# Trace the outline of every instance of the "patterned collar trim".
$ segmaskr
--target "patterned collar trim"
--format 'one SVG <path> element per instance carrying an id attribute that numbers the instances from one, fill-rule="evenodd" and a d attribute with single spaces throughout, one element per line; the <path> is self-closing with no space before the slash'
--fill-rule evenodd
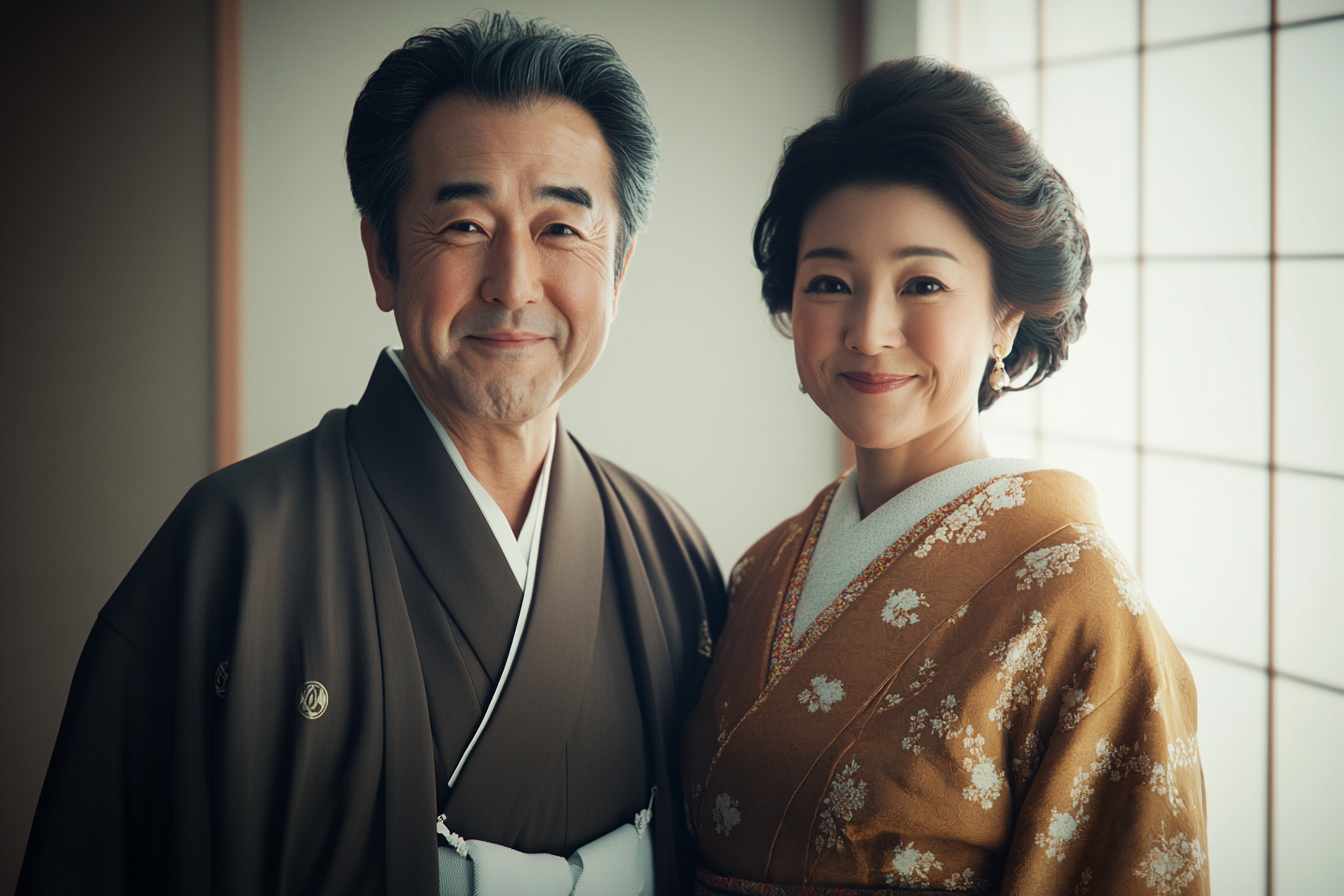
<path id="1" fill-rule="evenodd" d="M 768 693 L 855 599 L 864 593 L 869 585 L 927 533 L 938 526 L 946 517 L 987 489 L 995 482 L 1013 474 L 1005 474 L 991 479 L 971 489 L 924 517 L 874 559 L 815 619 L 798 642 L 794 642 L 793 631 L 798 605 L 822 528 L 842 480 L 837 480 L 823 500 L 809 529 L 785 593 L 773 638 L 765 690 Z"/>

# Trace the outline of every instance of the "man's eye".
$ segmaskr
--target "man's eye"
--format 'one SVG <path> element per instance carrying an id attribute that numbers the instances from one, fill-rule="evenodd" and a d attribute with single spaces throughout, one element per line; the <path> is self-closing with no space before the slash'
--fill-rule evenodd
<path id="1" fill-rule="evenodd" d="M 848 286 L 844 282 L 833 277 L 824 276 L 815 278 L 807 284 L 803 291 L 807 293 L 831 295 L 841 295 L 849 292 Z"/>
<path id="2" fill-rule="evenodd" d="M 479 226 L 473 222 L 467 221 L 460 221 L 449 225 L 446 229 L 453 231 L 469 233 L 478 233 L 483 232 Z"/>
<path id="3" fill-rule="evenodd" d="M 906 285 L 905 291 L 914 295 L 925 296 L 931 295 L 946 290 L 942 284 L 935 280 L 927 278 L 917 278 Z"/>
<path id="4" fill-rule="evenodd" d="M 553 235 L 577 235 L 577 231 L 568 225 L 562 224 L 554 224 L 547 227 L 547 232 Z"/>

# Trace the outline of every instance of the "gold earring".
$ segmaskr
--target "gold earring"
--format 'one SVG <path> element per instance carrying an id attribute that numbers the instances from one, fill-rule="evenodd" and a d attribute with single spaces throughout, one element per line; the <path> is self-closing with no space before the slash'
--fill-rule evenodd
<path id="1" fill-rule="evenodd" d="M 1011 381 L 1003 362 L 1005 355 L 1005 347 L 996 343 L 993 347 L 993 355 L 995 359 L 995 365 L 990 375 L 989 382 L 992 389 L 996 391 L 1002 391 Z"/>

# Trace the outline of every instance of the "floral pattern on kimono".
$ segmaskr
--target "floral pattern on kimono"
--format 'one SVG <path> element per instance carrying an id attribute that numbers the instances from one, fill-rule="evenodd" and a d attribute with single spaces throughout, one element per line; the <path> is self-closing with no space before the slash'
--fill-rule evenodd
<path id="1" fill-rule="evenodd" d="M 1049 470 L 991 480 L 937 511 L 902 535 L 824 611 L 795 645 L 788 623 L 833 487 L 747 552 L 735 590 L 735 611 L 716 647 L 716 661 L 684 733 L 683 761 L 692 825 L 705 865 L 717 880 L 809 887 L 1058 893 L 1204 894 L 1209 887 L 1205 808 L 1191 675 L 1124 558 L 1099 523 L 1091 486 L 1071 473 Z M 734 824 L 725 830 L 718 794 L 730 794 Z"/>

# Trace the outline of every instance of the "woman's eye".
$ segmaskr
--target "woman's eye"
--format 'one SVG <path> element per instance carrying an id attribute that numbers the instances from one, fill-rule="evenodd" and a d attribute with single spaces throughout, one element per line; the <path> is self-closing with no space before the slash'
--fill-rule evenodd
<path id="1" fill-rule="evenodd" d="M 807 293 L 830 295 L 841 295 L 849 292 L 848 286 L 844 282 L 833 277 L 824 276 L 815 278 L 802 290 Z"/>
<path id="2" fill-rule="evenodd" d="M 905 288 L 905 292 L 920 296 L 929 296 L 946 289 L 942 284 L 935 280 L 927 278 L 918 278 L 909 282 Z"/>

